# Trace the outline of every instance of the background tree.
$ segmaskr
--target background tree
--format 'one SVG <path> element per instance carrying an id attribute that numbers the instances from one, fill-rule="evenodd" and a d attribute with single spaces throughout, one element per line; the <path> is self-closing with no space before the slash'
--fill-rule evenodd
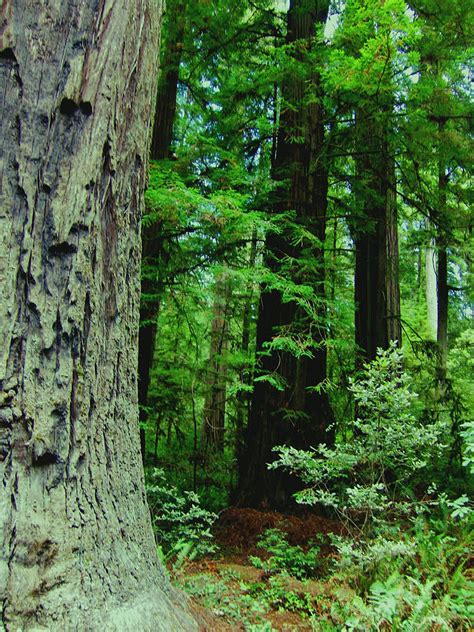
<path id="1" fill-rule="evenodd" d="M 460 51 L 464 28 L 455 30 L 460 12 L 469 15 L 464 0 L 460 0 L 439 18 L 437 8 L 410 6 L 403 0 L 361 2 L 354 0 L 338 5 L 292 2 L 289 21 L 286 4 L 263 0 L 235 3 L 196 3 L 184 37 L 178 82 L 174 136 L 175 160 L 151 167 L 146 223 L 160 225 L 166 257 L 149 262 L 144 271 L 159 280 L 161 306 L 158 322 L 163 334 L 155 345 L 150 381 L 148 449 L 179 486 L 195 486 L 214 510 L 224 506 L 227 492 L 235 492 L 236 460 L 240 463 L 241 502 L 257 504 L 266 499 L 255 487 L 275 474 L 266 471 L 274 443 L 284 441 L 311 445 L 332 438 L 324 433 L 335 411 L 335 441 L 343 441 L 354 413 L 349 382 L 362 361 L 391 339 L 403 340 L 406 362 L 418 366 L 427 413 L 447 417 L 451 404 L 433 400 L 434 346 L 428 339 L 423 251 L 439 230 L 431 212 L 438 206 L 438 149 L 442 150 L 449 179 L 446 186 L 445 220 L 451 345 L 466 331 L 468 262 L 464 262 L 469 238 L 468 159 L 469 144 L 466 55 Z M 225 326 L 227 343 L 225 377 L 220 383 L 221 420 L 226 428 L 223 450 L 207 456 L 195 434 L 210 405 L 208 382 L 216 277 L 225 267 L 231 288 Z M 444 79 L 437 82 L 428 67 L 431 47 L 444 58 Z M 434 110 L 449 103 L 450 118 L 441 135 Z M 281 478 L 278 503 L 291 496 L 291 479 Z M 438 38 L 444 31 L 455 56 L 442 47 Z M 328 19 L 313 18 L 323 7 Z M 249 424 L 249 400 L 254 404 Z M 452 89 L 441 86 L 450 78 Z M 272 491 L 266 501 L 276 501 Z"/>
<path id="2" fill-rule="evenodd" d="M 299 304 L 285 296 L 283 290 L 273 287 L 263 288 L 257 327 L 257 352 L 261 354 L 260 367 L 263 374 L 255 387 L 246 435 L 246 449 L 241 453 L 239 492 L 241 503 L 253 505 L 265 502 L 274 506 L 286 503 L 292 490 L 286 476 L 268 471 L 267 464 L 272 458 L 272 446 L 290 442 L 302 447 L 327 439 L 327 428 L 332 419 L 328 395 L 321 387 L 326 379 L 325 316 L 325 275 L 324 246 L 326 223 L 328 175 L 325 155 L 324 124 L 319 77 L 308 63 L 308 53 L 317 45 L 316 28 L 325 25 L 330 4 L 307 0 L 290 1 L 286 41 L 289 51 L 289 62 L 285 72 L 281 91 L 282 107 L 272 173 L 277 183 L 272 208 L 274 215 L 294 211 L 296 223 L 302 228 L 305 236 L 299 239 L 284 227 L 282 234 L 268 233 L 266 244 L 266 258 L 269 269 L 276 274 L 284 274 L 283 269 L 295 284 L 304 284 L 314 293 L 311 299 L 315 306 L 310 319 Z M 279 343 L 289 336 L 306 338 L 301 354 L 296 354 Z"/>
<path id="3" fill-rule="evenodd" d="M 230 285 L 225 269 L 217 275 L 215 284 L 210 337 L 209 361 L 207 369 L 207 392 L 204 405 L 204 439 L 206 447 L 223 451 L 224 445 L 226 400 L 226 388 L 227 374 L 229 333 L 228 329 L 230 320 L 229 305 Z"/>
<path id="4" fill-rule="evenodd" d="M 403 3 L 362 2 L 351 0 L 345 6 L 336 31 L 327 66 L 327 91 L 336 103 L 340 113 L 338 118 L 346 117 L 345 135 L 335 140 L 343 146 L 335 146 L 334 154 L 341 152 L 350 157 L 350 171 L 347 175 L 350 191 L 348 223 L 354 247 L 354 289 L 355 339 L 358 350 L 358 366 L 365 360 L 376 358 L 376 348 L 388 348 L 389 340 L 397 340 L 401 345 L 401 323 L 398 260 L 397 186 L 395 156 L 397 148 L 394 142 L 396 118 L 395 114 L 396 74 L 399 70 L 397 55 L 402 38 L 399 31 L 407 25 Z M 334 66 L 334 76 L 329 74 Z"/>
<path id="5" fill-rule="evenodd" d="M 139 343 L 139 397 L 142 455 L 145 456 L 145 426 L 147 418 L 148 390 L 156 336 L 156 322 L 158 315 L 162 291 L 161 276 L 158 272 L 160 264 L 167 260 L 168 254 L 162 222 L 156 222 L 152 224 L 146 224 L 142 231 L 142 276 Z M 187 0 L 170 0 L 166 5 L 161 49 L 162 51 L 152 135 L 150 154 L 151 160 L 162 160 L 170 158 L 173 128 L 175 117 L 180 63 L 182 53 L 187 17 Z"/>

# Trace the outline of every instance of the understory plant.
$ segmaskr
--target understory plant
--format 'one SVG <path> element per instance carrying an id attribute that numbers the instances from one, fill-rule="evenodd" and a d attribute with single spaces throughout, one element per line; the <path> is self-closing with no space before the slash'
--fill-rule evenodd
<path id="1" fill-rule="evenodd" d="M 266 559 L 255 556 L 249 557 L 254 566 L 270 573 L 278 572 L 287 574 L 298 579 L 306 579 L 315 575 L 320 563 L 320 548 L 313 543 L 305 550 L 299 546 L 291 546 L 288 542 L 283 532 L 278 529 L 267 529 L 261 538 L 258 543 L 259 548 L 263 549 L 271 555 Z"/>
<path id="2" fill-rule="evenodd" d="M 284 468 L 298 475 L 308 487 L 296 495 L 297 501 L 303 504 L 325 506 L 335 511 L 351 534 L 361 536 L 368 533 L 381 518 L 397 515 L 410 515 L 414 508 L 413 484 L 426 471 L 433 456 L 443 449 L 442 438 L 445 427 L 439 420 L 425 422 L 416 416 L 417 394 L 411 389 L 411 377 L 402 367 L 403 353 L 393 342 L 387 350 L 379 349 L 375 360 L 365 365 L 363 374 L 357 381 L 351 381 L 350 386 L 358 413 L 350 428 L 350 435 L 346 441 L 330 446 L 323 444 L 306 451 L 284 446 L 276 448 L 279 458 L 268 467 L 273 468 Z"/>
<path id="3" fill-rule="evenodd" d="M 304 451 L 285 446 L 277 449 L 280 458 L 269 467 L 281 467 L 299 475 L 307 487 L 295 496 L 299 503 L 324 506 L 335 512 L 346 528 L 346 536 L 333 536 L 332 542 L 336 551 L 333 579 L 354 591 L 349 599 L 336 597 L 324 613 L 323 624 L 317 623 L 315 629 L 375 630 L 390 629 L 413 631 L 426 630 L 469 630 L 474 622 L 474 588 L 468 569 L 469 556 L 472 551 L 472 513 L 467 495 L 452 499 L 433 484 L 433 467 L 446 448 L 447 425 L 439 418 L 427 421 L 417 414 L 417 395 L 411 388 L 411 377 L 403 368 L 401 350 L 393 343 L 387 351 L 379 350 L 376 359 L 365 366 L 362 376 L 350 385 L 358 413 L 345 441 L 331 446 L 323 445 Z M 463 426 L 464 466 L 471 467 L 471 426 L 467 423 Z"/>
<path id="4" fill-rule="evenodd" d="M 153 468 L 147 472 L 146 483 L 146 489 L 148 501 L 152 515 L 153 526 L 157 543 L 165 560 L 185 557 L 190 559 L 212 553 L 217 549 L 210 529 L 218 516 L 202 507 L 199 496 L 193 491 L 180 492 L 177 488 L 167 483 L 163 469 Z"/>

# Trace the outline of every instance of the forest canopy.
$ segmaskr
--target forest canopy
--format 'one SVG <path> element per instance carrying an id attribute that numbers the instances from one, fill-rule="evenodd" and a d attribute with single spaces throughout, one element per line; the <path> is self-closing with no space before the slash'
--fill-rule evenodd
<path id="1" fill-rule="evenodd" d="M 472 479 L 473 348 L 472 275 L 472 4 L 465 1 L 347 0 L 341 3 L 318 0 L 215 2 L 172 0 L 165 16 L 151 167 L 142 232 L 143 242 L 140 367 L 142 449 L 157 526 L 165 548 L 170 545 L 160 513 L 160 489 L 191 490 L 202 509 L 239 517 L 239 508 L 288 512 L 314 511 L 343 523 L 348 539 L 335 542 L 339 568 L 372 577 L 361 589 L 365 601 L 331 620 L 335 626 L 353 617 L 364 630 L 377 625 L 365 598 L 379 581 L 394 593 L 418 576 L 414 570 L 400 570 L 419 543 L 412 530 L 416 515 L 444 516 L 446 538 L 455 520 L 468 520 Z M 465 606 L 455 606 L 449 624 L 463 626 L 468 616 Z M 409 600 L 386 621 L 411 620 Z M 430 629 L 438 615 L 427 616 L 417 629 Z M 192 529 L 181 524 L 180 538 L 193 540 Z M 272 538 L 265 540 L 267 551 L 282 550 Z M 393 539 L 401 531 L 405 540 L 399 551 Z M 183 498 L 182 517 L 191 510 Z M 392 572 L 402 575 L 388 586 Z"/>

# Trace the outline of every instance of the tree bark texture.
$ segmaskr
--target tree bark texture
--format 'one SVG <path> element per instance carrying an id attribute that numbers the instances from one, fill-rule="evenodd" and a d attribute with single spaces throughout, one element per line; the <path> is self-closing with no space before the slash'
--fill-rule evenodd
<path id="1" fill-rule="evenodd" d="M 448 255 L 447 251 L 448 237 L 448 232 L 446 211 L 447 193 L 447 188 L 449 180 L 444 164 L 440 161 L 439 165 L 438 184 L 438 207 L 437 218 L 438 222 L 436 242 L 437 248 L 437 336 L 438 356 L 437 369 L 438 385 L 440 393 L 444 392 L 446 384 L 446 378 L 448 347 L 448 306 L 449 302 L 448 279 Z"/>
<path id="2" fill-rule="evenodd" d="M 386 317 L 387 339 L 390 341 L 397 341 L 401 348 L 402 340 L 399 262 L 398 219 L 396 192 L 396 183 L 395 162 L 392 156 L 387 156 L 387 172 L 388 186 L 386 196 L 386 231 L 387 235 L 386 248 L 387 267 L 386 272 L 385 290 L 386 296 Z"/>
<path id="3" fill-rule="evenodd" d="M 236 420 L 235 424 L 236 428 L 236 440 L 235 442 L 237 459 L 238 463 L 242 461 L 242 455 L 245 450 L 245 430 L 249 415 L 251 400 L 250 394 L 247 388 L 252 382 L 252 361 L 249 355 L 255 352 L 250 348 L 254 346 L 254 338 L 252 335 L 252 346 L 251 342 L 252 312 L 255 302 L 254 295 L 256 289 L 252 282 L 248 288 L 248 292 L 244 298 L 242 318 L 242 329 L 241 350 L 246 359 L 240 370 L 240 381 L 242 388 L 237 394 Z M 257 260 L 257 232 L 255 228 L 252 233 L 248 266 L 251 270 L 255 265 Z"/>
<path id="4" fill-rule="evenodd" d="M 177 92 L 180 66 L 184 41 L 187 7 L 187 0 L 169 0 L 166 4 L 164 48 L 161 63 L 162 68 L 158 80 L 156 107 L 155 111 L 150 155 L 153 160 L 159 160 L 169 157 L 177 102 Z"/>
<path id="5" fill-rule="evenodd" d="M 357 214 L 351 220 L 351 230 L 355 246 L 355 338 L 359 351 L 358 358 L 359 364 L 375 358 L 377 348 L 387 348 L 390 340 L 401 342 L 400 299 L 398 265 L 398 240 L 394 164 L 390 155 L 385 122 L 375 122 L 374 112 L 358 110 L 356 121 L 356 136 L 358 145 L 357 170 Z"/>
<path id="6" fill-rule="evenodd" d="M 425 293 L 427 309 L 427 315 L 428 335 L 431 340 L 436 340 L 437 336 L 438 322 L 437 278 L 437 259 L 434 238 L 430 238 L 430 242 L 425 249 Z"/>
<path id="7" fill-rule="evenodd" d="M 313 356 L 297 358 L 289 352 L 273 352 L 261 358 L 260 367 L 265 374 L 277 374 L 287 383 L 283 390 L 278 390 L 268 382 L 262 381 L 255 384 L 246 436 L 246 447 L 240 458 L 240 503 L 255 506 L 264 503 L 278 508 L 287 505 L 298 483 L 284 472 L 267 470 L 267 464 L 276 458 L 271 449 L 276 445 L 289 444 L 301 448 L 332 440 L 326 429 L 333 419 L 327 394 L 314 389 L 326 379 L 326 349 L 324 343 L 326 334 L 324 245 L 326 225 L 328 174 L 326 170 L 323 113 L 319 98 L 321 90 L 319 76 L 302 77 L 295 73 L 283 82 L 282 96 L 287 105 L 282 108 L 273 168 L 273 177 L 281 183 L 273 204 L 274 214 L 295 210 L 297 220 L 317 239 L 310 244 L 293 245 L 291 236 L 270 234 L 266 240 L 267 265 L 277 273 L 288 256 L 296 261 L 311 260 L 311 266 L 300 266 L 294 277 L 295 282 L 312 286 L 320 306 L 316 321 L 311 321 L 294 302 L 286 302 L 279 291 L 263 289 L 257 326 L 257 351 L 262 351 L 267 343 L 282 329 L 294 335 L 312 333 L 314 341 Z M 291 0 L 288 15 L 287 44 L 295 44 L 293 57 L 303 65 L 309 63 L 305 56 L 313 47 L 316 25 L 325 23 L 328 13 L 328 3 L 314 0 Z"/>
<path id="8" fill-rule="evenodd" d="M 140 221 L 152 103 L 161 6 L 154 0 L 14 0 L 5 0 L 1 5 L 0 38 L 0 82 L 2 95 L 0 197 L 0 314 L 1 330 L 0 353 L 0 518 L 1 526 L 0 587 L 3 626 L 8 630 L 186 630 L 198 627 L 177 600 L 157 560 L 145 496 L 139 448 L 136 366 L 138 335 L 140 248 Z"/>

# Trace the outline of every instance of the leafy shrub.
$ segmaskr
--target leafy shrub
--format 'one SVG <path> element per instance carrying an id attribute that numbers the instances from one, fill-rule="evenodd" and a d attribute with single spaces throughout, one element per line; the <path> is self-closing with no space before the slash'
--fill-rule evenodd
<path id="1" fill-rule="evenodd" d="M 425 469 L 434 454 L 442 448 L 439 441 L 444 428 L 439 421 L 424 423 L 417 419 L 413 409 L 417 396 L 410 387 L 411 376 L 402 369 L 402 351 L 393 343 L 388 350 L 378 350 L 377 357 L 373 362 L 365 365 L 363 377 L 350 384 L 359 415 L 352 425 L 350 439 L 331 448 L 323 444 L 310 451 L 297 450 L 289 446 L 278 447 L 279 458 L 268 467 L 274 468 L 282 467 L 298 475 L 309 486 L 296 496 L 298 502 L 312 505 L 320 504 L 333 508 L 344 521 L 348 530 L 358 534 L 371 528 L 376 517 L 382 514 L 410 511 L 412 505 L 398 502 L 401 497 L 411 495 L 410 482 Z"/>
<path id="2" fill-rule="evenodd" d="M 333 536 L 333 543 L 338 553 L 335 563 L 336 577 L 340 583 L 356 591 L 349 600 L 335 595 L 328 617 L 337 629 L 364 630 L 396 629 L 409 631 L 428 630 L 470 629 L 474 614 L 474 589 L 465 568 L 472 542 L 466 534 L 473 514 L 466 494 L 450 500 L 445 492 L 440 494 L 433 483 L 434 462 L 441 453 L 448 454 L 441 439 L 446 436 L 448 425 L 439 419 L 424 421 L 416 413 L 418 396 L 411 389 L 411 376 L 402 368 L 402 353 L 394 344 L 386 351 L 379 350 L 376 360 L 365 366 L 363 375 L 351 387 L 359 417 L 352 423 L 345 442 L 331 447 L 321 445 L 310 451 L 297 450 L 287 446 L 278 448 L 279 459 L 269 467 L 282 467 L 300 476 L 308 487 L 296 496 L 299 503 L 321 504 L 334 510 L 344 523 L 350 537 Z M 474 441 L 471 423 L 463 425 L 464 465 L 471 468 Z M 419 483 L 423 478 L 424 488 Z"/>
<path id="3" fill-rule="evenodd" d="M 396 540 L 380 536 L 367 541 L 355 541 L 339 536 L 333 536 L 333 543 L 339 555 L 335 562 L 336 568 L 343 572 L 346 580 L 352 577 L 360 588 L 369 585 L 379 577 L 386 575 L 386 571 L 391 572 L 400 565 L 407 558 L 415 555 L 416 549 L 415 544 L 411 541 L 400 538 Z"/>
<path id="4" fill-rule="evenodd" d="M 464 445 L 463 464 L 468 469 L 471 474 L 474 474 L 474 420 L 462 424 L 462 429 L 461 436 L 463 440 Z"/>
<path id="5" fill-rule="evenodd" d="M 254 566 L 270 572 L 284 572 L 298 579 L 304 579 L 314 576 L 315 572 L 319 565 L 319 555 L 320 551 L 319 547 L 312 545 L 306 552 L 299 546 L 290 546 L 287 541 L 283 533 L 278 529 L 267 529 L 257 545 L 271 554 L 268 559 L 263 560 L 255 556 L 251 556 L 251 560 Z"/>
<path id="6" fill-rule="evenodd" d="M 396 572 L 384 581 L 376 582 L 372 585 L 366 600 L 357 595 L 350 604 L 345 604 L 341 607 L 337 604 L 333 611 L 334 620 L 344 621 L 344 629 L 361 631 L 387 629 L 411 632 L 438 630 L 450 630 L 456 621 L 456 617 L 449 613 L 445 600 L 437 600 L 432 593 L 436 582 L 432 580 L 422 582 L 410 577 L 403 577 Z"/>
<path id="7" fill-rule="evenodd" d="M 212 541 L 211 527 L 218 516 L 201 507 L 199 496 L 192 491 L 179 492 L 176 487 L 168 485 L 163 471 L 155 467 L 147 473 L 146 490 L 149 504 L 152 514 L 153 525 L 157 542 L 164 554 L 165 558 L 182 555 L 191 558 L 211 553 L 216 550 L 216 546 Z"/>
<path id="8" fill-rule="evenodd" d="M 281 574 L 269 577 L 268 581 L 249 584 L 246 588 L 252 600 L 264 604 L 266 608 L 276 610 L 280 612 L 287 611 L 297 613 L 306 618 L 315 614 L 315 598 L 308 592 L 292 590 Z"/>

